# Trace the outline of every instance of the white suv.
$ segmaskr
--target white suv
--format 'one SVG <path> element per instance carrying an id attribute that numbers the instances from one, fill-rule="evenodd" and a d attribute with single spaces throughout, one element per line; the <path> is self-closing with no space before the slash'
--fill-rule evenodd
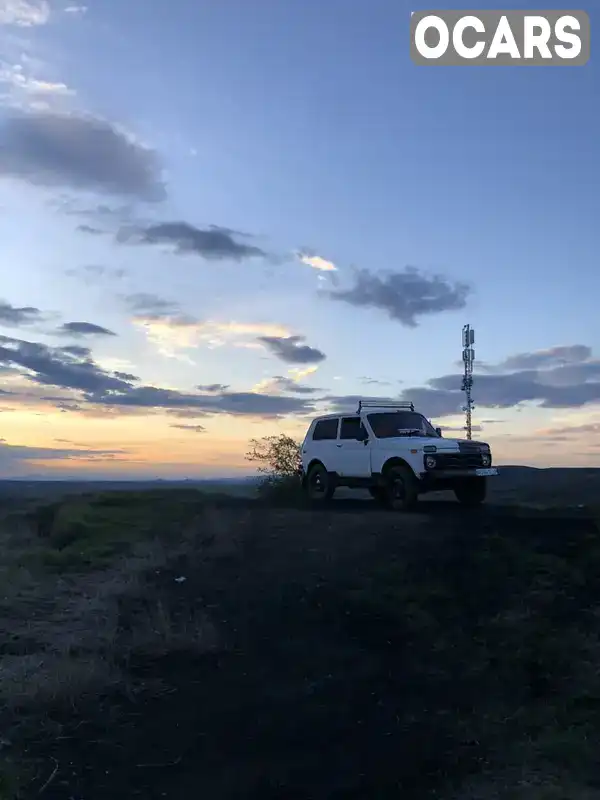
<path id="1" fill-rule="evenodd" d="M 313 420 L 302 445 L 302 479 L 305 490 L 312 501 L 329 501 L 337 487 L 368 488 L 373 497 L 396 509 L 408 509 L 414 506 L 419 495 L 431 491 L 450 489 L 454 491 L 458 501 L 466 505 L 477 505 L 485 501 L 488 476 L 497 475 L 499 471 L 493 466 L 490 446 L 486 443 L 447 438 L 409 403 L 383 403 L 375 401 L 361 401 L 355 414 L 333 414 L 321 416 Z"/>

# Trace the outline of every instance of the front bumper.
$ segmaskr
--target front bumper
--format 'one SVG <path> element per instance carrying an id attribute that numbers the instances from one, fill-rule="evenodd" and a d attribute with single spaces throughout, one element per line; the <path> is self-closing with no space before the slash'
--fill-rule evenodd
<path id="1" fill-rule="evenodd" d="M 446 480 L 456 478 L 485 477 L 498 475 L 498 469 L 494 467 L 483 468 L 482 467 L 466 468 L 430 469 L 422 473 L 423 477 L 439 480 Z"/>

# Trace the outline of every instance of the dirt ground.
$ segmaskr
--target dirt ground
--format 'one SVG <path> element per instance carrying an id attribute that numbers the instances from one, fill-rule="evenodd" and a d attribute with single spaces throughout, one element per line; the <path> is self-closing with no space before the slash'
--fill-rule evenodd
<path id="1" fill-rule="evenodd" d="M 526 512 L 495 508 L 466 512 L 452 503 L 425 504 L 419 513 L 404 515 L 377 510 L 374 504 L 341 501 L 328 511 L 266 510 L 243 506 L 213 518 L 214 530 L 145 576 L 144 593 L 118 601 L 119 630 L 130 630 L 145 596 L 156 598 L 175 622 L 206 614 L 211 630 L 203 648 L 184 640 L 162 652 L 133 649 L 123 668 L 126 680 L 75 702 L 60 701 L 24 712 L 17 724 L 18 752 L 27 776 L 13 796 L 53 800 L 116 800 L 128 798 L 299 800 L 402 798 L 588 798 L 600 796 L 600 774 L 588 733 L 600 724 L 600 679 L 593 665 L 600 655 L 596 624 L 600 593 L 596 579 L 600 556 L 597 527 L 585 514 Z"/>

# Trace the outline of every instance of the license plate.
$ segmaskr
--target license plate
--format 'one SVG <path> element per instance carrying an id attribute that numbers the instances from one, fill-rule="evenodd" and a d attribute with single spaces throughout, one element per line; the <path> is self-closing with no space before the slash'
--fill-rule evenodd
<path id="1" fill-rule="evenodd" d="M 489 468 L 485 469 L 476 469 L 474 473 L 478 476 L 486 476 L 497 475 L 497 469 L 493 468 Z"/>

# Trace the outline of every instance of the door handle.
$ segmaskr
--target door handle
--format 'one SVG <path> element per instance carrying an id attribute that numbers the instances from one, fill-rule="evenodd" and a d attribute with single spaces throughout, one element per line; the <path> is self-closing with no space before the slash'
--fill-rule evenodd
<path id="1" fill-rule="evenodd" d="M 343 447 L 342 446 L 342 444 L 337 444 L 336 446 L 339 448 Z"/>

